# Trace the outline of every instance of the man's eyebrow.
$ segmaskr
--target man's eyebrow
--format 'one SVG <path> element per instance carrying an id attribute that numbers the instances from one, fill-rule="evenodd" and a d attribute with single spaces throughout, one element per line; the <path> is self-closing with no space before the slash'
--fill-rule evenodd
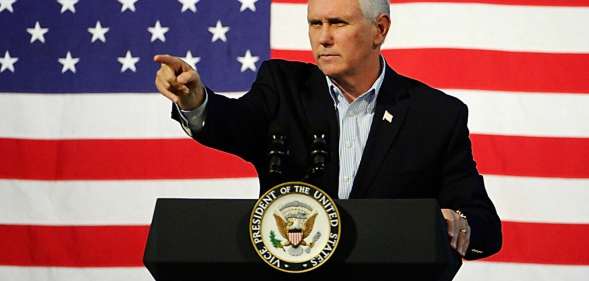
<path id="1" fill-rule="evenodd" d="M 332 17 L 334 18 L 329 18 L 326 20 L 330 23 L 337 23 L 348 22 L 348 21 L 340 17 Z"/>
<path id="2" fill-rule="evenodd" d="M 343 18 L 339 17 L 330 17 L 332 18 L 328 18 L 325 20 L 329 23 L 336 23 L 349 22 Z M 322 19 L 314 18 L 309 18 L 307 19 L 308 23 L 315 23 L 322 22 Z"/>

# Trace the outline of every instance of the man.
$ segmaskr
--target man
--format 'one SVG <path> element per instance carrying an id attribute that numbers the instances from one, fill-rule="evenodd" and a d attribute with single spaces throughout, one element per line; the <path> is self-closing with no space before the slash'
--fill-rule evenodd
<path id="1" fill-rule="evenodd" d="M 203 144 L 235 154 L 253 163 L 259 175 L 262 192 L 276 183 L 268 168 L 270 159 L 268 149 L 278 135 L 284 143 L 283 168 L 280 181 L 307 179 L 326 190 L 331 196 L 342 198 L 437 198 L 442 208 L 442 214 L 447 221 L 451 247 L 467 259 L 476 259 L 496 253 L 501 247 L 500 222 L 493 205 L 486 193 L 482 177 L 478 174 L 472 155 L 467 126 L 467 108 L 462 102 L 422 83 L 397 74 L 388 66 L 379 52 L 391 25 L 388 0 L 311 0 L 308 4 L 309 37 L 316 65 L 275 60 L 264 62 L 250 91 L 239 99 L 227 99 L 204 87 L 197 72 L 177 58 L 160 54 L 153 59 L 162 65 L 156 76 L 156 86 L 161 93 L 174 102 L 172 117 L 179 121 L 188 134 Z M 317 136 L 326 136 L 318 142 L 325 141 L 327 161 L 324 172 L 309 175 L 309 168 L 313 163 L 312 155 L 317 149 Z"/>

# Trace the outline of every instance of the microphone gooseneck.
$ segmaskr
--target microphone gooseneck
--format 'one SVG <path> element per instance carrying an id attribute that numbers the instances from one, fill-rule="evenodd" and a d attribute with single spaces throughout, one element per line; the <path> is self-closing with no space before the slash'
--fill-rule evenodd
<path id="1" fill-rule="evenodd" d="M 284 175 L 283 167 L 289 152 L 286 147 L 286 137 L 281 134 L 275 133 L 270 135 L 270 142 L 269 146 L 268 151 L 269 160 L 268 173 L 273 176 L 280 176 Z"/>
<path id="2" fill-rule="evenodd" d="M 327 148 L 327 137 L 325 133 L 317 133 L 313 134 L 313 138 L 312 142 L 310 155 L 311 161 L 311 165 L 308 177 L 315 177 L 321 175 L 326 169 L 327 163 L 329 159 L 329 156 Z"/>

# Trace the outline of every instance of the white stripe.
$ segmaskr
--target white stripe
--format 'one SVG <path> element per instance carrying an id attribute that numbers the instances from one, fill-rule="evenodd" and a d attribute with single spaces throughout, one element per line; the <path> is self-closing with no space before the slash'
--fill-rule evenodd
<path id="1" fill-rule="evenodd" d="M 469 127 L 472 133 L 527 136 L 568 137 L 589 137 L 589 122 L 580 122 L 580 120 L 589 120 L 589 94 L 567 94 L 535 93 L 525 93 L 490 91 L 473 90 L 445 90 L 445 92 L 458 98 L 469 106 Z"/>
<path id="2" fill-rule="evenodd" d="M 94 94 L 87 93 L 64 94 L 0 93 L 0 110 L 3 119 L 0 123 L 0 137 L 9 138 L 54 139 L 77 139 L 82 138 L 99 139 L 187 138 L 186 134 L 182 130 L 177 122 L 170 118 L 171 102 L 159 94 L 131 93 Z M 229 97 L 238 97 L 244 93 L 239 92 L 233 93 L 220 93 Z"/>
<path id="3" fill-rule="evenodd" d="M 490 49 L 495 50 L 553 52 L 589 53 L 589 28 L 589 8 L 569 7 L 555 7 L 442 3 L 412 3 L 408 4 L 391 4 L 391 15 L 392 25 L 383 49 L 400 48 L 421 48 L 425 47 Z M 306 5 L 282 3 L 273 3 L 271 7 L 271 48 L 289 50 L 310 50 L 307 32 Z"/>
<path id="4" fill-rule="evenodd" d="M 507 221 L 550 223 L 572 223 L 589 224 L 589 218 L 589 179 L 540 178 L 484 175 L 487 192 L 496 207 L 501 219 Z"/>
<path id="5" fill-rule="evenodd" d="M 589 275 L 589 266 L 548 265 L 540 264 L 501 263 L 489 262 L 465 262 L 464 264 L 454 279 L 456 281 L 465 281 L 469 280 L 486 281 L 503 281 L 507 280 L 526 281 L 553 281 L 557 280 L 578 281 L 586 280 Z"/>
<path id="6" fill-rule="evenodd" d="M 144 225 L 150 223 L 154 209 L 156 198 L 245 198 L 254 199 L 258 197 L 259 185 L 257 178 L 243 178 L 237 179 L 177 180 L 109 181 L 38 181 L 0 180 L 0 224 L 83 225 L 98 225 L 135 224 Z"/>
<path id="7" fill-rule="evenodd" d="M 0 94 L 0 111 L 3 119 L 0 123 L 0 137 L 40 139 L 124 139 L 133 138 L 138 139 L 161 138 L 187 138 L 178 123 L 170 118 L 171 105 L 165 98 L 155 94 L 5 94 Z M 589 122 L 580 122 L 580 120 L 589 120 L 589 94 L 557 94 L 502 92 L 470 90 L 445 90 L 449 94 L 457 97 L 469 106 L 469 127 L 473 133 L 531 136 L 578 137 L 589 137 Z M 244 93 L 225 93 L 226 96 L 237 97 Z"/>
<path id="8" fill-rule="evenodd" d="M 120 267 L 90 268 L 47 267 L 31 267 L 9 266 L 0 266 L 0 280 L 21 281 L 109 281 L 119 281 L 123 280 L 144 281 L 152 281 L 154 279 L 145 267 Z"/>
<path id="9" fill-rule="evenodd" d="M 244 178 L 240 179 L 174 180 L 102 181 L 50 181 L 0 180 L 0 223 L 66 225 L 139 224 L 148 224 L 151 219 L 156 198 L 161 197 L 202 198 L 257 198 L 259 186 L 256 178 Z M 486 175 L 485 179 L 488 192 L 496 206 L 502 220 L 511 221 L 577 223 L 589 223 L 589 188 L 589 179 L 568 179 L 534 178 Z"/>
<path id="10" fill-rule="evenodd" d="M 0 124 L 0 136 L 4 137 L 25 138 L 101 138 L 149 138 L 184 137 L 185 135 L 176 122 L 170 119 L 171 104 L 163 96 L 154 94 L 124 94 L 0 94 L 0 109 L 4 119 Z"/>

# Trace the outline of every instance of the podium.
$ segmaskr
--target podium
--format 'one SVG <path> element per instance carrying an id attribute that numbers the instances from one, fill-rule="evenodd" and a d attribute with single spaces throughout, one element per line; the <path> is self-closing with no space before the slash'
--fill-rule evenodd
<path id="1" fill-rule="evenodd" d="M 259 258 L 252 245 L 248 232 L 249 218 L 256 200 L 204 199 L 157 199 L 144 256 L 144 264 L 156 280 L 323 280 L 345 276 L 344 280 L 451 280 L 461 265 L 461 259 L 455 251 L 450 248 L 445 224 L 436 200 L 432 199 L 370 199 L 336 200 L 342 221 L 340 242 L 332 258 L 316 270 L 304 273 L 286 273 L 273 269 Z"/>

